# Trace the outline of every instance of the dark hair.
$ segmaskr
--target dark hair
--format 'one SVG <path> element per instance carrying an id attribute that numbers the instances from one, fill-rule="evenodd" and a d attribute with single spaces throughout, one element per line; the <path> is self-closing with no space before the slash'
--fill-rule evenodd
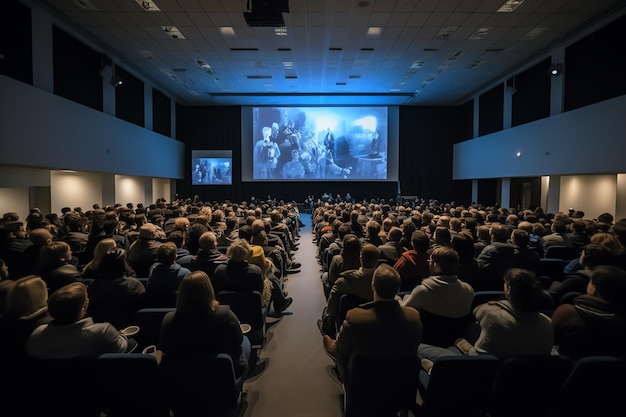
<path id="1" fill-rule="evenodd" d="M 126 251 L 120 248 L 113 248 L 106 252 L 100 263 L 99 271 L 101 272 L 101 276 L 106 279 L 115 279 L 127 275 L 129 270 L 132 270 L 127 261 L 126 256 Z"/>
<path id="2" fill-rule="evenodd" d="M 595 288 L 596 293 L 594 295 L 598 296 L 608 302 L 614 308 L 622 312 L 626 312 L 626 271 L 618 267 L 610 265 L 602 265 L 595 268 L 591 276 L 591 282 Z"/>
<path id="3" fill-rule="evenodd" d="M 512 268 L 506 271 L 503 278 L 507 285 L 510 291 L 507 298 L 514 309 L 521 311 L 532 312 L 540 311 L 540 299 L 543 289 L 534 272 L 521 268 Z"/>
<path id="4" fill-rule="evenodd" d="M 175 262 L 177 254 L 177 245 L 173 242 L 164 242 L 157 250 L 157 261 L 163 264 L 167 265 L 171 265 Z"/>
<path id="5" fill-rule="evenodd" d="M 418 252 L 425 253 L 429 250 L 430 240 L 426 232 L 420 229 L 416 229 L 411 235 L 411 241 L 412 247 Z"/>
<path id="6" fill-rule="evenodd" d="M 391 266 L 383 263 L 376 268 L 372 280 L 374 288 L 378 296 L 384 299 L 393 299 L 398 292 L 400 288 L 401 281 L 399 273 Z"/>
<path id="7" fill-rule="evenodd" d="M 441 269 L 441 273 L 444 275 L 457 275 L 460 262 L 459 256 L 456 250 L 450 247 L 445 246 L 441 246 L 434 249 L 430 256 L 432 261 L 438 264 Z"/>

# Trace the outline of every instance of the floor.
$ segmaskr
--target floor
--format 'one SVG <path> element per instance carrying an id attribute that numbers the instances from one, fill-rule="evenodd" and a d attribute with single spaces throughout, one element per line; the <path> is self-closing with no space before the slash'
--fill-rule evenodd
<path id="1" fill-rule="evenodd" d="M 316 324 L 325 305 L 325 300 L 320 279 L 321 271 L 315 257 L 316 247 L 312 242 L 311 219 L 309 214 L 302 214 L 301 219 L 305 225 L 300 232 L 300 246 L 296 256 L 296 261 L 302 264 L 301 272 L 289 275 L 284 287 L 295 301 L 278 322 L 268 327 L 266 345 L 259 353 L 260 360 L 268 359 L 267 367 L 262 373 L 246 382 L 243 390 L 247 392 L 247 405 L 242 417 L 341 417 L 341 385 L 333 375 L 333 361 L 323 352 L 322 339 Z"/>

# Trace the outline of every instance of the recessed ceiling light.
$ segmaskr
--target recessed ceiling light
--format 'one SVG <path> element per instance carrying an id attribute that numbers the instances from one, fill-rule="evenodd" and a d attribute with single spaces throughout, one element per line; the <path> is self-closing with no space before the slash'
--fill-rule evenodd
<path id="1" fill-rule="evenodd" d="M 543 33 L 549 28 L 545 27 L 535 27 L 521 37 L 520 40 L 532 40 L 536 38 Z"/>
<path id="2" fill-rule="evenodd" d="M 508 0 L 504 2 L 504 3 L 497 11 L 497 12 L 501 12 L 508 13 L 512 12 L 524 2 L 524 0 Z"/>
<path id="3" fill-rule="evenodd" d="M 469 38 L 471 40 L 480 40 L 484 38 L 487 35 L 491 29 L 491 27 L 481 27 L 476 30 Z"/>
<path id="4" fill-rule="evenodd" d="M 236 34 L 233 27 L 220 27 L 220 31 L 222 35 L 231 36 L 235 36 Z"/>
<path id="5" fill-rule="evenodd" d="M 184 35 L 182 33 L 177 27 L 173 26 L 162 26 L 162 29 L 170 38 L 175 39 L 186 39 Z"/>
<path id="6" fill-rule="evenodd" d="M 380 36 L 382 33 L 382 27 L 369 27 L 367 30 L 367 35 L 370 36 Z"/>
<path id="7" fill-rule="evenodd" d="M 274 29 L 275 33 L 275 35 L 280 36 L 287 36 L 287 28 L 285 27 L 278 27 Z"/>
<path id="8" fill-rule="evenodd" d="M 95 5 L 88 0 L 73 0 L 73 3 L 77 5 L 79 7 L 84 10 L 95 11 L 99 10 Z"/>
<path id="9" fill-rule="evenodd" d="M 458 26 L 445 26 L 435 35 L 435 39 L 448 39 L 458 28 Z"/>
<path id="10" fill-rule="evenodd" d="M 160 11 L 160 10 L 156 4 L 151 0 L 135 0 L 136 3 L 144 10 L 148 12 L 156 12 Z"/>

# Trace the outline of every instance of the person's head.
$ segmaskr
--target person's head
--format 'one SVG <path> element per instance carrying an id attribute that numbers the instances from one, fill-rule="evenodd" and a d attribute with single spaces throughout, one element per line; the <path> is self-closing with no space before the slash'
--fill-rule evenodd
<path id="1" fill-rule="evenodd" d="M 164 242 L 157 250 L 157 261 L 162 264 L 167 265 L 171 265 L 175 262 L 177 254 L 177 247 L 175 243 L 171 242 Z"/>
<path id="2" fill-rule="evenodd" d="M 514 246 L 521 248 L 527 248 L 529 244 L 530 240 L 530 236 L 527 231 L 520 229 L 514 229 L 511 234 L 511 241 L 513 242 Z"/>
<path id="3" fill-rule="evenodd" d="M 101 261 L 104 256 L 108 251 L 117 247 L 115 240 L 108 238 L 99 241 L 96 245 L 94 249 L 93 257 L 91 262 L 94 267 L 99 267 Z"/>
<path id="4" fill-rule="evenodd" d="M 155 224 L 151 223 L 146 223 L 142 225 L 141 225 L 139 229 L 139 237 L 140 239 L 149 240 L 153 240 L 157 238 L 158 236 L 158 228 Z"/>
<path id="5" fill-rule="evenodd" d="M 504 273 L 504 291 L 505 297 L 511 304 L 514 309 L 521 311 L 539 311 L 540 296 L 543 290 L 534 272 L 521 268 L 511 268 Z"/>
<path id="6" fill-rule="evenodd" d="M 38 228 L 32 230 L 29 234 L 29 238 L 34 245 L 41 246 L 49 244 L 53 241 L 54 236 L 52 234 L 48 229 L 44 228 Z"/>
<path id="7" fill-rule="evenodd" d="M 185 240 L 185 236 L 183 232 L 179 230 L 173 230 L 168 236 L 168 241 L 169 241 L 175 244 L 177 248 L 181 248 L 184 246 Z"/>
<path id="8" fill-rule="evenodd" d="M 430 244 L 430 240 L 426 232 L 420 229 L 417 229 L 412 233 L 411 238 L 411 244 L 414 250 L 419 253 L 425 253 L 428 251 Z"/>
<path id="9" fill-rule="evenodd" d="M 352 234 L 353 233 L 349 233 L 344 236 L 342 240 L 343 244 L 343 247 L 341 251 L 342 256 L 347 257 L 352 257 L 352 259 L 356 259 L 358 257 L 361 250 L 361 242 L 356 235 Z"/>
<path id="10" fill-rule="evenodd" d="M 126 251 L 117 247 L 107 251 L 101 260 L 99 270 L 103 278 L 108 279 L 115 279 L 123 276 L 131 269 L 126 258 Z"/>
<path id="11" fill-rule="evenodd" d="M 626 311 L 626 271 L 618 267 L 610 265 L 600 265 L 594 269 L 587 287 L 587 293 L 599 297 L 606 301 L 622 313 Z"/>
<path id="12" fill-rule="evenodd" d="M 440 246 L 433 250 L 430 257 L 430 264 L 431 274 L 439 275 L 457 275 L 460 262 L 459 256 L 456 250 L 450 247 L 444 246 Z"/>
<path id="13" fill-rule="evenodd" d="M 343 239 L 346 235 L 351 233 L 352 232 L 350 223 L 341 223 L 338 228 L 338 236 L 343 242 Z"/>
<path id="14" fill-rule="evenodd" d="M 510 233 L 508 228 L 504 225 L 499 223 L 493 223 L 490 228 L 491 242 L 498 242 L 503 243 L 507 242 L 510 237 Z"/>
<path id="15" fill-rule="evenodd" d="M 603 245 L 596 243 L 589 243 L 582 248 L 580 258 L 580 262 L 583 267 L 587 269 L 593 269 L 600 265 L 615 265 L 618 258 L 614 252 L 609 248 Z"/>
<path id="16" fill-rule="evenodd" d="M 557 233 L 566 233 L 567 229 L 567 225 L 564 221 L 560 220 L 554 220 L 552 223 L 551 228 L 552 232 Z"/>
<path id="17" fill-rule="evenodd" d="M 5 312 L 6 316 L 15 319 L 24 317 L 28 317 L 39 312 L 47 307 L 48 295 L 47 285 L 40 276 L 30 275 L 14 281 L 12 287 L 7 294 L 6 299 L 6 307 Z"/>
<path id="18" fill-rule="evenodd" d="M 261 246 L 255 245 L 251 246 L 247 258 L 248 263 L 258 265 L 261 269 L 264 277 L 267 277 L 268 273 L 270 270 L 272 265 L 272 261 L 265 257 L 263 248 Z"/>
<path id="19" fill-rule="evenodd" d="M 188 218 L 184 217 L 178 217 L 174 220 L 174 224 L 175 230 L 176 230 L 180 231 L 186 234 L 188 231 L 190 227 L 190 222 Z"/>
<path id="20" fill-rule="evenodd" d="M 468 236 L 464 234 L 457 234 L 452 238 L 451 247 L 457 251 L 460 260 L 465 262 L 469 261 L 474 258 L 474 254 L 475 250 L 473 240 Z"/>
<path id="21" fill-rule="evenodd" d="M 243 239 L 237 239 L 228 247 L 226 255 L 234 262 L 242 262 L 246 261 L 248 257 L 251 250 L 249 243 Z"/>
<path id="22" fill-rule="evenodd" d="M 384 264 L 379 265 L 374 272 L 372 279 L 372 292 L 373 290 L 375 300 L 393 300 L 400 288 L 401 280 L 399 273 L 391 266 L 383 263 Z"/>
<path id="23" fill-rule="evenodd" d="M 369 238 L 376 236 L 380 233 L 381 229 L 381 224 L 374 220 L 369 220 L 366 224 L 366 233 Z"/>
<path id="24" fill-rule="evenodd" d="M 69 263 L 72 259 L 72 252 L 69 244 L 63 241 L 56 241 L 44 246 L 41 251 L 40 260 L 41 264 L 45 266 L 52 266 L 64 264 Z"/>
<path id="25" fill-rule="evenodd" d="M 86 314 L 89 302 L 87 292 L 87 288 L 83 283 L 75 282 L 60 288 L 50 295 L 48 302 L 48 308 L 51 316 L 56 324 L 64 325 L 74 323 L 82 319 Z"/>
<path id="26" fill-rule="evenodd" d="M 592 243 L 596 243 L 606 247 L 617 255 L 621 255 L 624 251 L 624 247 L 619 239 L 615 234 L 607 232 L 597 232 L 591 236 L 590 241 Z"/>
<path id="27" fill-rule="evenodd" d="M 200 235 L 199 242 L 200 247 L 204 250 L 211 250 L 216 248 L 217 246 L 217 238 L 214 232 L 210 231 L 206 231 Z"/>
<path id="28" fill-rule="evenodd" d="M 437 226 L 435 229 L 434 236 L 434 243 L 438 245 L 449 246 L 451 245 L 451 235 L 449 229 L 445 227 L 441 226 Z"/>
<path id="29" fill-rule="evenodd" d="M 268 240 L 267 233 L 265 230 L 261 230 L 256 233 L 251 235 L 249 239 L 245 240 L 249 240 L 252 245 L 257 245 L 264 246 L 268 245 Z M 245 237 L 241 236 L 241 233 L 239 237 L 245 239 Z"/>
<path id="30" fill-rule="evenodd" d="M 26 232 L 24 224 L 22 221 L 14 220 L 16 221 L 10 221 L 3 223 L 1 227 L 6 231 L 9 237 L 22 239 L 26 238 Z"/>
<path id="31" fill-rule="evenodd" d="M 401 228 L 396 226 L 392 226 L 389 230 L 387 234 L 387 240 L 393 242 L 398 243 L 402 237 L 403 232 Z"/>
<path id="32" fill-rule="evenodd" d="M 183 278 L 178 289 L 176 305 L 176 315 L 182 314 L 183 315 L 187 313 L 192 314 L 208 310 L 213 311 L 217 310 L 219 304 L 216 298 L 213 286 L 206 272 L 200 270 L 191 272 Z"/>
<path id="33" fill-rule="evenodd" d="M 360 257 L 361 257 L 361 266 L 364 268 L 375 268 L 377 267 L 380 255 L 380 250 L 374 244 L 368 243 L 362 246 Z"/>

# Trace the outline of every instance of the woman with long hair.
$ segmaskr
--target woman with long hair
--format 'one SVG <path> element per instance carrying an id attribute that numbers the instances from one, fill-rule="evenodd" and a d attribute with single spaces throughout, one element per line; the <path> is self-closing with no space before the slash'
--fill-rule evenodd
<path id="1" fill-rule="evenodd" d="M 168 359 L 172 359 L 223 353 L 229 354 L 233 361 L 235 372 L 238 377 L 245 373 L 248 367 L 248 360 L 251 352 L 250 343 L 242 332 L 239 320 L 228 305 L 220 305 L 216 298 L 213 286 L 207 274 L 203 271 L 195 271 L 186 275 L 181 282 L 178 292 L 175 311 L 166 314 L 162 323 L 160 345 L 163 352 L 163 364 L 166 368 Z"/>

